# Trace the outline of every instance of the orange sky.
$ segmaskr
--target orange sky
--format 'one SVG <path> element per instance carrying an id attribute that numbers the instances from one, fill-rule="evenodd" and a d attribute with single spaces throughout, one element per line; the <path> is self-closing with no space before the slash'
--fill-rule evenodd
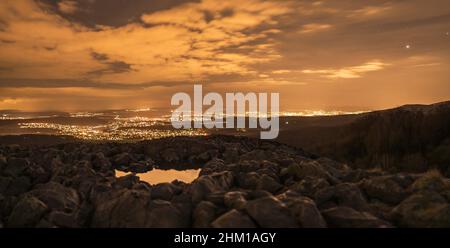
<path id="1" fill-rule="evenodd" d="M 331 110 L 362 110 L 387 108 L 408 103 L 431 103 L 450 99 L 450 3 L 446 0 L 370 0 L 362 1 L 340 0 L 318 1 L 207 0 L 197 1 L 171 0 L 160 1 L 82 0 L 78 1 L 64 0 L 1 0 L 0 8 L 0 109 L 72 111 L 151 107 L 168 107 L 173 93 L 192 90 L 192 83 L 203 83 L 205 91 L 234 92 L 240 91 L 279 92 L 282 110 L 322 109 Z"/>

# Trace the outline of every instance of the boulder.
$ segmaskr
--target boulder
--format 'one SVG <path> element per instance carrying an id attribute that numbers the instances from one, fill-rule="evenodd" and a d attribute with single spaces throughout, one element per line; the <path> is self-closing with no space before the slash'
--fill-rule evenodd
<path id="1" fill-rule="evenodd" d="M 67 213 L 59 211 L 53 211 L 49 214 L 48 218 L 49 222 L 58 227 L 69 228 L 75 228 L 79 227 L 78 221 L 76 215 L 73 213 Z"/>
<path id="2" fill-rule="evenodd" d="M 9 184 L 5 192 L 5 195 L 19 195 L 26 192 L 30 189 L 31 185 L 31 182 L 29 178 L 25 176 L 20 176 L 16 178 L 14 178 L 12 179 Z"/>
<path id="3" fill-rule="evenodd" d="M 217 206 L 211 202 L 207 201 L 202 201 L 196 206 L 193 212 L 193 227 L 198 228 L 205 228 L 210 227 L 211 224 L 214 220 L 216 216 L 217 208 Z"/>
<path id="4" fill-rule="evenodd" d="M 123 188 L 127 188 L 130 189 L 136 184 L 140 181 L 139 177 L 134 174 L 130 174 L 120 177 L 118 177 L 115 183 L 115 186 Z"/>
<path id="5" fill-rule="evenodd" d="M 265 174 L 263 174 L 259 179 L 257 185 L 256 184 L 256 189 L 263 190 L 273 193 L 274 193 L 280 190 L 283 186 L 284 185 L 282 185 L 272 177 Z"/>
<path id="6" fill-rule="evenodd" d="M 443 228 L 441 227 L 450 228 L 450 206 L 444 197 L 437 193 L 432 191 L 422 191 L 410 196 L 393 209 L 391 214 L 394 221 L 401 227 L 419 227 L 426 228 L 424 227 Z"/>
<path id="7" fill-rule="evenodd" d="M 191 216 L 185 212 L 179 209 L 167 201 L 159 200 L 153 200 L 150 205 L 147 218 L 145 227 L 154 228 L 187 228 L 190 224 L 190 220 Z"/>
<path id="8" fill-rule="evenodd" d="M 232 209 L 237 209 L 239 210 L 244 209 L 247 202 L 245 198 L 245 193 L 238 191 L 233 191 L 225 193 L 224 198 L 224 203 L 227 208 Z"/>
<path id="9" fill-rule="evenodd" d="M 305 177 L 304 179 L 288 187 L 290 189 L 310 198 L 314 198 L 317 192 L 321 190 L 330 186 L 330 184 L 325 179 L 321 178 L 309 177 Z"/>
<path id="10" fill-rule="evenodd" d="M 233 185 L 234 179 L 233 174 L 227 170 L 223 172 L 210 174 L 211 175 L 205 175 L 198 178 L 191 184 L 189 190 L 192 195 L 192 202 L 197 203 L 204 199 L 209 193 L 219 192 L 222 191 L 226 191 Z"/>
<path id="11" fill-rule="evenodd" d="M 292 177 L 297 180 L 301 180 L 307 177 L 311 177 L 320 178 L 324 179 L 333 184 L 338 183 L 338 180 L 330 175 L 317 161 L 306 161 L 308 160 L 298 163 L 292 164 L 285 168 L 281 172 L 281 176 L 286 177 Z"/>
<path id="12" fill-rule="evenodd" d="M 254 222 L 246 215 L 241 212 L 236 210 L 237 209 L 233 209 L 222 215 L 213 222 L 212 222 L 211 226 L 215 228 L 256 228 L 256 226 Z"/>
<path id="13" fill-rule="evenodd" d="M 170 201 L 172 198 L 175 192 L 175 188 L 176 188 L 173 184 L 169 183 L 159 183 L 161 184 L 154 185 L 151 189 L 151 195 L 152 199 L 160 199 Z"/>
<path id="14" fill-rule="evenodd" d="M 335 207 L 322 211 L 322 216 L 323 215 L 329 227 L 342 228 L 386 228 L 393 226 L 389 223 L 379 219 L 376 217 L 366 212 L 360 212 L 348 207 Z"/>
<path id="15" fill-rule="evenodd" d="M 74 189 L 66 187 L 58 183 L 50 182 L 46 184 L 37 185 L 32 191 L 26 193 L 37 198 L 43 202 L 47 205 L 49 209 L 62 211 L 70 213 L 71 212 L 75 212 L 79 207 L 80 201 L 79 197 L 77 193 Z"/>
<path id="16" fill-rule="evenodd" d="M 146 225 L 147 212 L 150 201 L 150 196 L 139 191 L 129 190 L 123 190 L 111 195 L 96 205 L 92 219 L 92 227 L 99 228 L 132 228 L 145 227 Z"/>
<path id="17" fill-rule="evenodd" d="M 13 209 L 7 221 L 7 227 L 34 227 L 40 220 L 47 211 L 47 206 L 43 202 L 38 199 L 34 197 L 25 196 L 19 201 Z"/>
<path id="18" fill-rule="evenodd" d="M 181 156 L 180 158 L 178 151 L 172 148 L 168 148 L 163 151 L 162 150 L 161 157 L 164 161 L 164 162 L 169 163 L 174 163 L 182 161 L 181 160 Z"/>
<path id="19" fill-rule="evenodd" d="M 326 223 L 323 218 L 320 212 L 317 208 L 313 200 L 307 197 L 304 197 L 292 191 L 288 191 L 276 197 L 283 202 L 291 212 L 292 216 L 294 216 L 302 228 L 326 228 Z"/>
<path id="20" fill-rule="evenodd" d="M 370 198 L 374 198 L 386 203 L 391 204 L 398 204 L 408 196 L 408 192 L 402 185 L 396 176 L 383 176 L 379 177 L 373 177 L 369 179 L 364 179 L 361 184 L 361 187 L 364 191 Z"/>
<path id="21" fill-rule="evenodd" d="M 30 165 L 30 163 L 28 159 L 22 158 L 9 158 L 8 161 L 6 168 L 4 168 L 3 173 L 5 175 L 13 177 L 17 177 L 21 175 L 25 172 L 25 171 Z"/>
<path id="22" fill-rule="evenodd" d="M 295 219 L 291 214 L 287 206 L 276 198 L 272 196 L 270 197 L 265 197 L 250 201 L 246 205 L 245 210 L 249 215 L 260 227 L 267 228 L 296 228 L 300 226 Z"/>
<path id="23" fill-rule="evenodd" d="M 318 191 L 315 197 L 316 204 L 322 209 L 330 208 L 337 206 L 343 206 L 352 208 L 361 211 L 366 211 L 368 208 L 368 204 L 366 200 L 358 187 L 355 184 L 343 183 L 335 186 L 329 187 Z"/>

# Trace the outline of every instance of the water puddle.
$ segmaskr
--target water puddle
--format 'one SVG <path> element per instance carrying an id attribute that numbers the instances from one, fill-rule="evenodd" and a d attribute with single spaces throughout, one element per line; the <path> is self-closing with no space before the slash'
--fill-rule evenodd
<path id="1" fill-rule="evenodd" d="M 139 173 L 135 175 L 141 179 L 139 180 L 144 181 L 152 185 L 160 183 L 173 182 L 171 181 L 178 180 L 186 183 L 190 183 L 199 177 L 200 169 L 180 170 L 176 170 L 172 169 L 168 170 L 154 169 L 150 171 L 145 173 Z M 116 169 L 116 177 L 120 177 L 125 176 L 132 173 L 123 172 Z"/>

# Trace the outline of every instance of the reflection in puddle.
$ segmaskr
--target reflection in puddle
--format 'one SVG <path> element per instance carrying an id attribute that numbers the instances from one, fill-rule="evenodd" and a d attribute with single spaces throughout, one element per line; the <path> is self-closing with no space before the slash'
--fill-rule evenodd
<path id="1" fill-rule="evenodd" d="M 144 181 L 152 185 L 160 183 L 173 182 L 171 181 L 177 180 L 182 181 L 186 183 L 190 183 L 199 177 L 200 169 L 182 170 L 168 170 L 154 169 L 148 172 L 136 174 L 140 179 L 142 181 Z M 123 171 L 116 170 L 116 177 L 126 176 L 132 173 L 121 172 Z"/>

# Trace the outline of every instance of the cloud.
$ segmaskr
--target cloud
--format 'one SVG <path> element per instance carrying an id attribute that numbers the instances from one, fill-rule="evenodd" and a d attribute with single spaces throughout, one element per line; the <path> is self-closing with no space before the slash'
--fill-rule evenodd
<path id="1" fill-rule="evenodd" d="M 361 78 L 365 73 L 377 71 L 384 69 L 385 67 L 389 65 L 378 60 L 372 60 L 361 65 L 341 68 L 339 69 L 309 69 L 301 71 L 306 74 L 317 74 L 323 77 L 334 79 L 339 78 L 348 79 L 357 78 Z"/>
<path id="2" fill-rule="evenodd" d="M 306 24 L 302 26 L 301 30 L 299 32 L 302 34 L 306 34 L 318 32 L 330 29 L 331 27 L 332 29 L 332 25 L 328 24 L 312 23 L 308 24 Z"/>
<path id="3" fill-rule="evenodd" d="M 277 17 L 291 13 L 290 2 L 253 0 L 245 1 L 232 1 L 220 2 L 209 0 L 181 5 L 165 10 L 143 15 L 141 19 L 145 23 L 132 23 L 118 27 L 107 27 L 103 26 L 92 29 L 70 21 L 48 10 L 46 6 L 30 0 L 1 1 L 0 12 L 10 9 L 1 19 L 6 23 L 6 30 L 0 33 L 0 40 L 11 40 L 15 43 L 0 43 L 0 66 L 14 69 L 0 71 L 0 77 L 6 78 L 45 79 L 69 79 L 137 84 L 157 80 L 163 81 L 202 80 L 214 75 L 238 74 L 243 75 L 259 75 L 252 69 L 253 65 L 274 61 L 281 57 L 275 47 L 275 41 L 268 38 L 276 29 Z M 75 11 L 75 4 L 69 1 L 62 1 L 59 5 L 61 11 Z M 254 49 L 248 52 L 242 52 L 243 47 L 251 43 Z M 106 59 L 100 59 L 92 54 L 101 55 Z M 255 28 L 259 31 L 249 32 Z"/>
<path id="4" fill-rule="evenodd" d="M 58 7 L 59 11 L 60 11 L 65 14 L 72 14 L 76 13 L 79 9 L 78 4 L 78 2 L 71 0 L 62 0 L 62 1 L 58 3 Z"/>

